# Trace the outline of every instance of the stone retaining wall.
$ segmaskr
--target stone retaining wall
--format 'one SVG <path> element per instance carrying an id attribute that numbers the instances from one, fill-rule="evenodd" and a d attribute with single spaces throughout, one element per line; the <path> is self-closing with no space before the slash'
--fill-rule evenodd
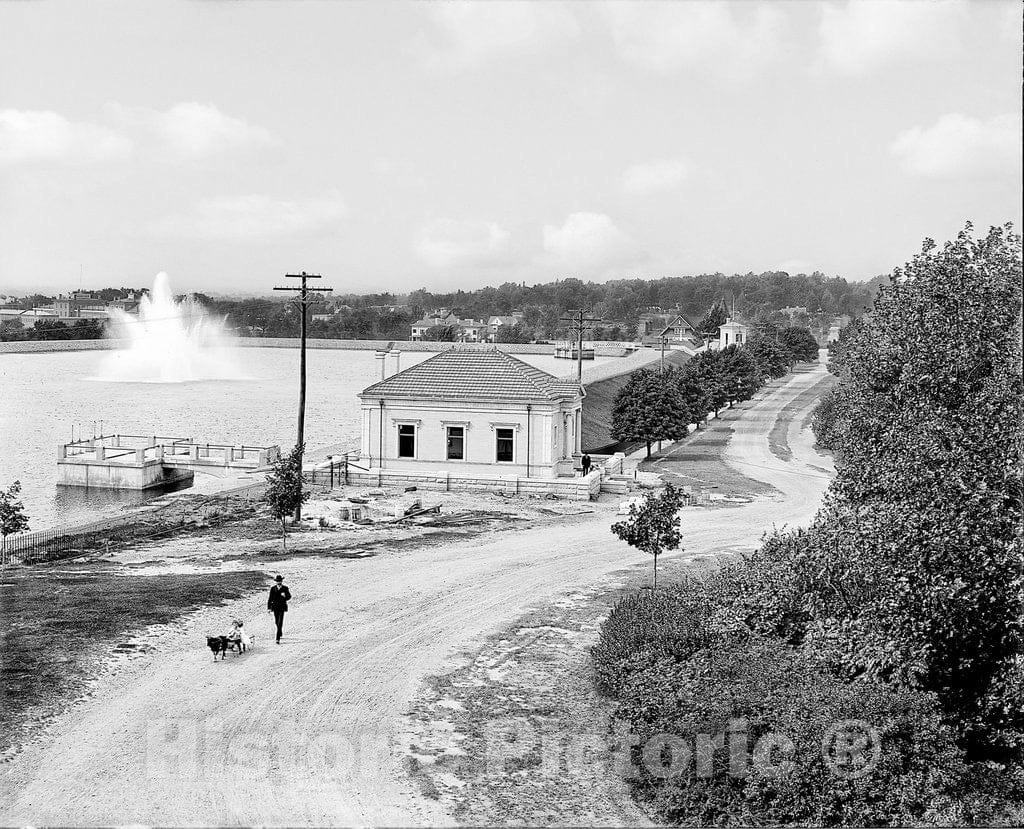
<path id="1" fill-rule="evenodd" d="M 31 353 L 64 352 L 95 350 L 105 350 L 128 346 L 126 341 L 107 339 L 92 339 L 88 340 L 48 340 L 0 342 L 0 354 L 9 353 Z"/>
<path id="2" fill-rule="evenodd" d="M 587 501 L 597 497 L 600 493 L 601 473 L 596 471 L 584 478 L 531 478 L 516 476 L 499 476 L 493 477 L 453 475 L 444 471 L 430 473 L 372 468 L 368 470 L 353 470 L 350 466 L 348 474 L 349 485 L 376 487 L 403 487 L 415 486 L 417 490 L 452 491 L 503 492 L 510 495 L 532 495 L 543 496 L 550 493 L 560 498 L 578 501 Z"/>

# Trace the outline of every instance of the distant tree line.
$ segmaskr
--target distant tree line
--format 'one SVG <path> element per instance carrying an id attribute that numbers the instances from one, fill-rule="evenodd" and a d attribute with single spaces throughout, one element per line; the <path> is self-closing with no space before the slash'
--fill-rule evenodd
<path id="1" fill-rule="evenodd" d="M 25 328 L 19 320 L 6 320 L 0 323 L 0 341 L 67 340 L 98 339 L 103 336 L 104 320 L 100 319 L 83 318 L 75 320 L 73 324 L 67 325 L 55 319 L 38 319 L 31 328 Z"/>
<path id="2" fill-rule="evenodd" d="M 563 317 L 570 308 L 586 308 L 601 321 L 587 333 L 590 340 L 636 340 L 643 313 L 683 313 L 703 330 L 713 330 L 734 312 L 744 319 L 763 318 L 778 324 L 810 325 L 814 319 L 846 315 L 854 319 L 863 314 L 886 277 L 860 283 L 818 273 L 791 275 L 781 271 L 729 276 L 718 274 L 652 279 L 624 279 L 598 283 L 571 278 L 530 286 L 510 282 L 469 291 L 437 293 L 421 288 L 404 295 L 390 293 L 334 294 L 310 306 L 309 336 L 319 338 L 408 340 L 413 323 L 441 307 L 454 311 L 462 318 L 481 319 L 521 311 L 522 321 L 502 335 L 510 342 L 556 339 L 568 336 Z M 192 295 L 214 313 L 225 317 L 230 328 L 243 336 L 270 337 L 294 337 L 299 335 L 300 321 L 297 305 L 283 297 L 228 298 L 196 293 Z M 52 304 L 54 297 L 37 294 L 17 300 L 14 306 L 23 309 Z M 105 302 L 143 289 L 105 288 L 92 292 Z M 779 311 L 784 308 L 806 308 L 784 317 Z M 452 332 L 431 332 L 432 339 L 450 337 Z"/>
<path id="3" fill-rule="evenodd" d="M 762 317 L 776 323 L 791 322 L 806 328 L 819 312 L 825 317 L 862 315 L 885 278 L 859 283 L 818 273 L 794 275 L 781 272 L 727 276 L 718 274 L 658 279 L 633 279 L 594 283 L 571 278 L 532 286 L 513 283 L 439 294 L 420 288 L 404 296 L 390 293 L 334 295 L 311 307 L 310 337 L 365 339 L 408 339 L 412 323 L 438 308 L 448 308 L 464 318 L 481 319 L 518 311 L 524 314 L 522 321 L 504 336 L 526 341 L 562 338 L 568 333 L 562 318 L 570 308 L 587 308 L 601 321 L 588 335 L 594 340 L 634 340 L 642 314 L 655 308 L 667 313 L 683 313 L 695 322 L 702 320 L 717 327 L 732 311 L 746 319 Z M 226 315 L 229 325 L 243 335 L 275 337 L 298 336 L 299 316 L 296 305 L 279 298 L 225 299 L 194 295 L 216 313 Z M 808 315 L 784 318 L 778 310 L 789 307 L 806 307 Z M 453 332 L 434 331 L 428 337 L 443 340 Z"/>

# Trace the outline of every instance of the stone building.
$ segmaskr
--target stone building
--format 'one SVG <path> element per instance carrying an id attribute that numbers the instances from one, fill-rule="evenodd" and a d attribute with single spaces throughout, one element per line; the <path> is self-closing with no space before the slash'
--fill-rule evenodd
<path id="1" fill-rule="evenodd" d="M 383 371 L 384 378 L 360 392 L 362 419 L 360 466 L 368 470 L 432 474 L 442 470 L 450 479 L 513 477 L 554 479 L 573 476 L 580 450 L 580 430 L 584 390 L 576 381 L 560 379 L 497 349 L 454 347 L 402 371 L 397 371 L 397 358 Z M 386 355 L 378 354 L 383 367 Z"/>

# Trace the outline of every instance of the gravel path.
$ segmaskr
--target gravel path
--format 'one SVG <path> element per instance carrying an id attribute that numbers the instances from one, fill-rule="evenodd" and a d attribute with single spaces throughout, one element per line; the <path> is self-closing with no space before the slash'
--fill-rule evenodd
<path id="1" fill-rule="evenodd" d="M 407 548 L 361 560 L 304 559 L 289 566 L 289 581 L 295 598 L 282 647 L 269 644 L 269 621 L 257 626 L 257 649 L 244 657 L 213 665 L 200 634 L 212 621 L 200 614 L 162 639 L 160 649 L 101 683 L 93 697 L 59 719 L 53 737 L 33 744 L 0 771 L 0 820 L 3 824 L 366 825 L 450 824 L 452 819 L 437 802 L 424 797 L 406 771 L 399 737 L 409 704 L 425 677 L 444 673 L 460 664 L 460 652 L 472 651 L 536 603 L 586 586 L 626 565 L 650 566 L 647 559 L 609 534 L 615 503 L 605 502 L 590 515 L 568 517 L 558 524 L 424 548 Z M 796 376 L 745 408 L 726 450 L 726 461 L 782 493 L 741 507 L 688 513 L 684 555 L 753 548 L 771 524 L 802 524 L 812 517 L 828 479 L 828 461 L 814 454 L 798 416 L 789 437 L 794 458 L 784 462 L 770 453 L 766 438 L 782 406 L 820 379 L 824 368 Z M 231 614 L 258 619 L 262 595 L 215 610 L 217 620 Z"/>

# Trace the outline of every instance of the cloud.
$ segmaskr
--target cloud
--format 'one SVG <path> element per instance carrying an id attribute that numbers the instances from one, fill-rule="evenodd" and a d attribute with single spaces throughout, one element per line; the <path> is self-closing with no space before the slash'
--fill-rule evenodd
<path id="1" fill-rule="evenodd" d="M 127 137 L 105 127 L 87 122 L 73 122 L 53 111 L 24 111 L 8 109 L 0 111 L 0 163 L 14 164 L 23 163 L 45 163 L 84 164 L 122 159 L 132 155 L 133 142 Z"/>
<path id="2" fill-rule="evenodd" d="M 944 60 L 962 48 L 961 31 L 968 17 L 968 6 L 958 0 L 900 0 L 896 2 L 877 2 L 869 0 L 850 0 L 844 5 L 822 5 L 819 29 L 822 62 L 834 69 L 847 75 L 864 75 L 893 63 L 911 60 Z"/>
<path id="3" fill-rule="evenodd" d="M 182 160 L 196 160 L 221 154 L 253 152 L 278 146 L 279 142 L 268 130 L 222 113 L 215 105 L 192 102 L 182 102 L 165 111 L 127 107 L 112 101 L 103 108 L 113 127 L 86 122 L 74 122 L 53 111 L 22 111 L 11 109 L 0 111 L 0 163 L 46 163 L 83 164 L 150 156 Z"/>
<path id="4" fill-rule="evenodd" d="M 510 255 L 510 233 L 496 223 L 480 221 L 462 221 L 439 217 L 422 228 L 417 237 L 415 247 L 416 254 L 431 268 L 442 269 L 463 265 L 482 266 L 491 266 L 507 261 Z"/>
<path id="5" fill-rule="evenodd" d="M 566 275 L 578 276 L 597 275 L 613 268 L 625 266 L 639 261 L 645 257 L 634 241 L 617 227 L 611 218 L 604 214 L 584 212 L 570 214 L 561 227 L 545 225 L 543 229 L 543 248 L 557 266 L 577 272 Z"/>
<path id="6" fill-rule="evenodd" d="M 617 53 L 624 60 L 651 71 L 669 74 L 711 62 L 717 63 L 716 77 L 748 78 L 752 71 L 777 58 L 785 17 L 777 8 L 762 3 L 745 9 L 743 4 L 694 0 L 687 2 L 628 2 L 608 2 L 600 7 Z"/>
<path id="7" fill-rule="evenodd" d="M 941 117 L 936 123 L 929 127 L 916 126 L 901 133 L 890 146 L 891 153 L 899 159 L 904 170 L 911 174 L 930 177 L 950 177 L 962 175 L 997 175 L 1020 171 L 1022 132 L 1019 116 L 1011 114 L 998 115 L 986 121 L 956 113 L 951 113 Z"/>
<path id="8" fill-rule="evenodd" d="M 670 190 L 679 186 L 687 176 L 689 171 L 689 166 L 687 162 L 679 158 L 642 164 L 631 165 L 625 172 L 623 178 L 623 187 L 626 192 L 637 195 L 643 195 Z"/>
<path id="9" fill-rule="evenodd" d="M 566 6 L 548 2 L 508 2 L 504 0 L 488 2 L 436 2 L 425 6 L 431 24 L 429 32 L 420 32 L 418 47 L 425 60 L 432 66 L 447 69 L 458 69 L 513 55 L 540 51 L 554 44 L 579 39 L 580 30 L 576 19 Z"/>
<path id="10" fill-rule="evenodd" d="M 143 130 L 163 152 L 179 159 L 199 159 L 230 152 L 252 152 L 278 146 L 279 142 L 269 130 L 223 113 L 214 104 L 182 101 L 165 111 L 126 107 L 115 103 L 107 104 L 107 110 L 122 127 L 129 130 Z"/>
<path id="11" fill-rule="evenodd" d="M 226 241 L 254 241 L 309 237 L 320 235 L 337 230 L 341 221 L 347 214 L 347 209 L 339 194 L 334 193 L 325 197 L 298 201 L 277 200 L 265 195 L 258 194 L 210 199 L 200 202 L 189 214 L 171 216 L 156 224 L 153 229 L 158 235 Z"/>

